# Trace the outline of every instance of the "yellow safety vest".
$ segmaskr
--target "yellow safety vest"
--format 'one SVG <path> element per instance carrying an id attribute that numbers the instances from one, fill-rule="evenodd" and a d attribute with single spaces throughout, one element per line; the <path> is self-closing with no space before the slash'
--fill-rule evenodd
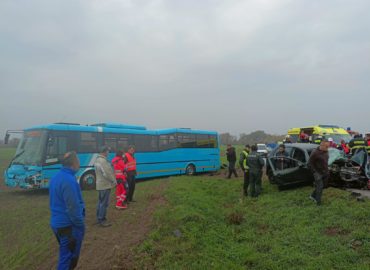
<path id="1" fill-rule="evenodd" d="M 243 150 L 242 153 L 244 154 L 245 158 L 243 162 L 243 166 L 245 170 L 249 170 L 249 167 L 247 165 L 247 158 L 249 154 L 248 153 L 246 150 Z"/>

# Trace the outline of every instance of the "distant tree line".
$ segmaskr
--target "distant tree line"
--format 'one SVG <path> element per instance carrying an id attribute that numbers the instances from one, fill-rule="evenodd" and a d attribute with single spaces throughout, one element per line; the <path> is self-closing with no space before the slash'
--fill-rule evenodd
<path id="1" fill-rule="evenodd" d="M 285 136 L 286 135 L 275 135 L 267 134 L 263 131 L 255 131 L 249 134 L 243 133 L 241 133 L 238 137 L 229 133 L 224 133 L 220 134 L 220 140 L 222 145 L 233 144 L 244 145 L 248 144 L 250 145 L 260 143 L 275 143 L 283 140 Z"/>
<path id="2" fill-rule="evenodd" d="M 0 146 L 5 146 L 13 147 L 17 147 L 20 140 L 19 138 L 12 138 L 7 142 L 9 143 L 5 145 L 4 142 L 4 140 L 2 139 L 0 139 Z"/>

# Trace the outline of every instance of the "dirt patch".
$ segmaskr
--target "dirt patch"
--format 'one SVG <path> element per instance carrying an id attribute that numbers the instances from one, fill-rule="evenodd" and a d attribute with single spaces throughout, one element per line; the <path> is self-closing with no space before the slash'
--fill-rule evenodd
<path id="1" fill-rule="evenodd" d="M 163 193 L 167 185 L 167 181 L 163 181 L 158 185 L 152 188 L 150 193 L 137 198 L 137 202 L 131 203 L 128 209 L 124 210 L 118 210 L 112 209 L 113 199 L 111 205 L 108 211 L 108 219 L 113 225 L 107 228 L 102 228 L 95 225 L 95 213 L 90 213 L 87 217 L 86 221 L 87 227 L 79 263 L 77 269 L 105 270 L 112 269 L 119 270 L 136 269 L 134 248 L 144 241 L 147 235 L 151 231 L 153 219 L 153 214 L 158 207 L 163 206 L 166 202 Z M 43 269 L 54 269 L 55 267 L 57 258 L 56 257 Z"/>
<path id="2" fill-rule="evenodd" d="M 244 214 L 240 212 L 234 212 L 227 215 L 226 220 L 228 224 L 233 225 L 241 225 L 243 223 L 244 219 Z"/>
<path id="3" fill-rule="evenodd" d="M 269 226 L 266 224 L 258 224 L 257 226 L 257 230 L 258 234 L 263 235 L 267 233 L 268 233 L 269 229 Z"/>
<path id="4" fill-rule="evenodd" d="M 342 229 L 338 227 L 329 227 L 325 229 L 324 234 L 328 236 L 344 236 L 349 234 L 350 232 L 347 230 Z"/>

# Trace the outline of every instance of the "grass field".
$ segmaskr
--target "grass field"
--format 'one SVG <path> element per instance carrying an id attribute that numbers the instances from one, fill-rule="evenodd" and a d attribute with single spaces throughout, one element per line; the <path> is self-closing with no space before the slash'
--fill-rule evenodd
<path id="1" fill-rule="evenodd" d="M 95 217 L 96 191 L 85 191 L 83 194 L 87 209 L 87 232 L 78 269 L 369 269 L 370 261 L 370 201 L 358 202 L 350 196 L 349 192 L 331 188 L 324 190 L 323 207 L 317 207 L 307 198 L 311 188 L 307 187 L 281 192 L 264 181 L 262 196 L 257 199 L 243 198 L 241 193 L 242 179 L 225 180 L 220 176 L 207 176 L 203 175 L 191 177 L 174 177 L 139 183 L 137 187 L 137 203 L 131 205 L 127 211 L 121 212 L 110 209 L 108 215 L 114 226 L 102 230 L 93 225 Z M 0 194 L 0 269 L 54 269 L 57 257 L 57 244 L 49 228 L 48 191 L 29 191 L 5 189 Z M 0 167 L 4 168 L 14 153 L 14 149 L 0 149 Z"/>
<path id="2" fill-rule="evenodd" d="M 310 187 L 281 192 L 265 182 L 263 195 L 259 199 L 241 198 L 241 180 L 230 181 L 200 177 L 184 177 L 172 179 L 165 193 L 168 202 L 167 207 L 160 209 L 156 214 L 156 225 L 150 236 L 138 249 L 141 258 L 145 255 L 141 267 L 152 267 L 160 269 L 369 269 L 370 261 L 370 202 L 360 203 L 350 197 L 348 192 L 331 188 L 324 191 L 323 207 L 317 207 L 308 198 Z"/>

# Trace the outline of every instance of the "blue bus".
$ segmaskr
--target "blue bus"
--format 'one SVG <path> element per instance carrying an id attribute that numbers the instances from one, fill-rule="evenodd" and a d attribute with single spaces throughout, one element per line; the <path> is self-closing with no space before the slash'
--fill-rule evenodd
<path id="1" fill-rule="evenodd" d="M 178 128 L 158 130 L 149 130 L 142 126 L 108 123 L 104 123 L 85 126 L 77 124 L 58 123 L 47 125 L 37 126 L 23 130 L 23 136 L 18 146 L 15 156 L 4 173 L 5 185 L 12 187 L 18 186 L 25 189 L 48 188 L 50 178 L 57 173 L 61 166 L 59 159 L 68 151 L 76 151 L 80 160 L 81 167 L 76 175 L 82 189 L 95 189 L 95 181 L 94 163 L 101 145 L 108 145 L 112 150 L 108 159 L 113 158 L 117 149 L 126 151 L 130 145 L 135 146 L 136 151 L 135 155 L 137 162 L 137 179 L 143 179 L 185 174 L 190 175 L 197 173 L 218 171 L 220 167 L 220 153 L 218 136 L 217 132 L 194 130 L 183 128 Z M 6 141 L 10 137 L 7 132 Z"/>

